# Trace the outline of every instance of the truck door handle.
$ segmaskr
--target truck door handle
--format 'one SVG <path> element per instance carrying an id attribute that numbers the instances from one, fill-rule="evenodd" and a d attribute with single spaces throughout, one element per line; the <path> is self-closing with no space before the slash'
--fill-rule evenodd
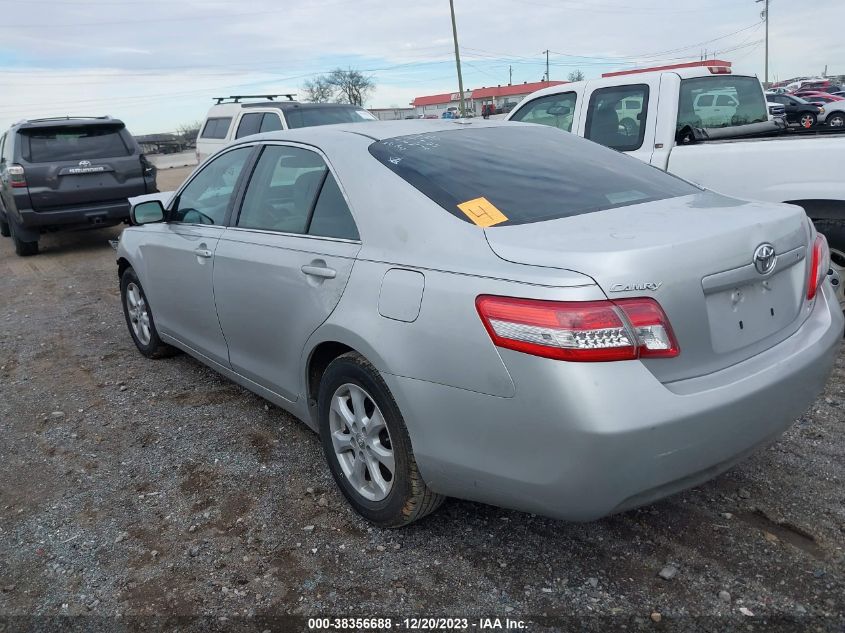
<path id="1" fill-rule="evenodd" d="M 211 250 L 203 248 L 199 248 L 194 250 L 195 256 L 202 258 L 211 258 L 213 254 Z"/>
<path id="2" fill-rule="evenodd" d="M 332 279 L 336 277 L 336 271 L 333 269 L 325 266 L 303 265 L 301 268 L 302 273 L 309 276 L 317 277 L 327 279 Z"/>

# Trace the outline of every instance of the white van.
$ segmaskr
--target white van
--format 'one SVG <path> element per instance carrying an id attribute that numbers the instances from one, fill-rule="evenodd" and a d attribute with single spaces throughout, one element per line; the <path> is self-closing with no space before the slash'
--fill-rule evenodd
<path id="1" fill-rule="evenodd" d="M 209 156 L 232 141 L 249 135 L 286 129 L 341 123 L 359 122 L 375 120 L 377 118 L 360 106 L 334 103 L 302 103 L 295 101 L 292 94 L 277 95 L 236 95 L 228 97 L 216 97 L 216 102 L 209 111 L 197 139 L 196 148 L 197 162 L 201 163 Z"/>

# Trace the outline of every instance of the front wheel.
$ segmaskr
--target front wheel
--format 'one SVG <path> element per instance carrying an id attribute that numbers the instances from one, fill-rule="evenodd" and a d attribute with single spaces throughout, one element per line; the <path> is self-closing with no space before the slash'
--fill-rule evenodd
<path id="1" fill-rule="evenodd" d="M 812 113 L 802 113 L 799 119 L 799 123 L 802 128 L 806 129 L 810 129 L 814 127 L 817 123 L 817 116 Z"/>
<path id="2" fill-rule="evenodd" d="M 318 399 L 318 417 L 321 441 L 325 456 L 335 481 L 350 504 L 363 517 L 381 527 L 402 527 L 438 509 L 445 498 L 433 492 L 427 487 L 418 470 L 407 429 L 397 405 L 378 371 L 361 355 L 351 351 L 332 361 L 321 378 Z"/>
<path id="3" fill-rule="evenodd" d="M 131 336 L 138 350 L 145 356 L 149 358 L 159 358 L 171 355 L 177 351 L 172 347 L 162 342 L 156 330 L 152 312 L 143 289 L 135 271 L 130 267 L 123 272 L 120 282 L 121 296 L 125 318 Z"/>

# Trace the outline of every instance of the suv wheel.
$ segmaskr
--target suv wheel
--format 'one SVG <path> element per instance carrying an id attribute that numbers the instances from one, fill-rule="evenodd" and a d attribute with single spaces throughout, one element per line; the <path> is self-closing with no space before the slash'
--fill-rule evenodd
<path id="1" fill-rule="evenodd" d="M 176 352 L 174 348 L 162 342 L 158 335 L 151 310 L 140 282 L 132 267 L 125 269 L 120 281 L 120 289 L 125 318 L 131 336 L 138 350 L 145 356 L 149 358 L 159 358 L 172 355 Z"/>
<path id="2" fill-rule="evenodd" d="M 6 237 L 10 237 L 10 226 L 8 222 L 0 218 L 0 236 Z"/>
<path id="3" fill-rule="evenodd" d="M 827 117 L 826 121 L 829 126 L 838 128 L 845 127 L 845 112 L 834 112 Z"/>
<path id="4" fill-rule="evenodd" d="M 446 498 L 429 490 L 420 474 L 413 453 L 409 436 L 400 411 L 378 371 L 364 358 L 354 351 L 336 358 L 327 368 L 321 379 L 318 398 L 318 416 L 321 441 L 332 475 L 349 503 L 362 516 L 380 527 L 402 527 L 436 510 Z"/>
<path id="5" fill-rule="evenodd" d="M 15 224 L 12 219 L 8 224 L 10 230 L 9 232 L 14 244 L 16 254 L 20 256 L 32 256 L 38 254 L 38 241 L 25 241 L 18 236 Z"/>

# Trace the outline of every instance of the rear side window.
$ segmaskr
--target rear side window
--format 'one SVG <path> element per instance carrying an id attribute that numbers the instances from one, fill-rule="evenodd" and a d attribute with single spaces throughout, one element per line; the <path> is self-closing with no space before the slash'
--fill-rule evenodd
<path id="1" fill-rule="evenodd" d="M 576 136 L 543 126 L 506 125 L 492 128 L 467 128 L 391 138 L 370 145 L 369 152 L 387 168 L 416 188 L 451 214 L 465 221 L 485 225 L 470 218 L 473 208 L 495 209 L 500 213 L 495 224 L 512 225 L 563 218 L 607 209 L 696 193 L 699 188 L 631 157 L 614 152 Z"/>
<path id="2" fill-rule="evenodd" d="M 571 131 L 577 96 L 573 91 L 561 94 L 549 95 L 532 100 L 517 111 L 510 120 L 546 125 L 559 128 L 568 132 Z"/>
<path id="3" fill-rule="evenodd" d="M 329 173 L 324 183 L 312 216 L 311 222 L 308 231 L 309 235 L 355 240 L 360 238 L 354 221 L 345 199 L 333 175 Z"/>
<path id="4" fill-rule="evenodd" d="M 206 122 L 201 135 L 201 138 L 215 139 L 225 139 L 227 135 L 232 119 L 231 117 L 220 117 L 216 118 L 209 118 Z"/>
<path id="5" fill-rule="evenodd" d="M 73 126 L 42 128 L 34 128 L 22 130 L 24 159 L 34 163 L 130 156 L 132 151 L 121 135 L 122 127 L 99 125 L 97 126 Z"/>
<path id="6" fill-rule="evenodd" d="M 264 114 L 260 128 L 261 133 L 283 130 L 280 117 L 274 113 L 264 113 Z"/>
<path id="7" fill-rule="evenodd" d="M 329 106 L 313 108 L 295 108 L 287 110 L 285 114 L 290 129 L 333 124 L 359 122 L 377 120 L 374 116 L 362 108 L 348 107 L 336 107 Z"/>
<path id="8" fill-rule="evenodd" d="M 240 121 L 236 135 L 236 139 L 249 135 L 257 134 L 259 132 L 263 115 L 262 113 L 249 113 L 243 115 Z"/>
<path id="9" fill-rule="evenodd" d="M 586 138 L 620 151 L 633 151 L 642 147 L 646 126 L 646 117 L 649 89 L 647 85 L 627 85 L 598 89 L 591 94 L 587 115 L 586 128 Z"/>

